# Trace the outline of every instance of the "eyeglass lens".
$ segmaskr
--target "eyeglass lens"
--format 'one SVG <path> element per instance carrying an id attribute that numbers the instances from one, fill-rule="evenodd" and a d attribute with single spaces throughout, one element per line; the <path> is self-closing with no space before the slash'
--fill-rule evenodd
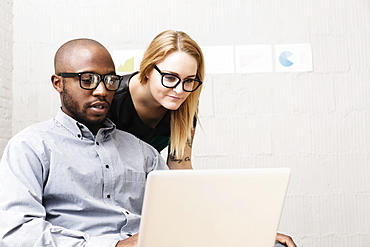
<path id="1" fill-rule="evenodd" d="M 174 87 L 178 86 L 177 85 L 181 80 L 181 79 L 174 75 L 168 74 L 163 74 L 162 79 L 163 85 L 170 88 Z M 192 91 L 198 87 L 199 83 L 197 80 L 191 79 L 185 79 L 183 82 L 183 89 L 186 91 Z"/>
<path id="2" fill-rule="evenodd" d="M 82 89 L 93 89 L 97 87 L 101 80 L 102 79 L 100 75 L 92 73 L 82 73 L 80 77 L 80 81 Z M 117 90 L 119 85 L 120 79 L 120 77 L 116 75 L 103 75 L 104 82 L 107 89 L 108 90 L 113 91 Z"/>

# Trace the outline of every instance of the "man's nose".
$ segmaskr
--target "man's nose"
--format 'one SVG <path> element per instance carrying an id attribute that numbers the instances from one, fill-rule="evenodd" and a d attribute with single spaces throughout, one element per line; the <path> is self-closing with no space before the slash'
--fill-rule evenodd
<path id="1" fill-rule="evenodd" d="M 104 82 L 102 81 L 100 81 L 98 86 L 93 92 L 94 95 L 98 95 L 105 96 L 107 95 L 107 90 Z"/>

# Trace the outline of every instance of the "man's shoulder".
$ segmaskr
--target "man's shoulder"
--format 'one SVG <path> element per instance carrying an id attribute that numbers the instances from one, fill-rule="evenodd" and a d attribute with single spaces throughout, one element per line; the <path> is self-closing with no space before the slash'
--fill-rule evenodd
<path id="1" fill-rule="evenodd" d="M 13 136 L 13 137 L 28 135 L 41 135 L 39 134 L 43 132 L 45 133 L 56 126 L 56 122 L 55 119 L 51 119 L 37 123 L 35 123 L 26 127 Z"/>
<path id="2" fill-rule="evenodd" d="M 130 145 L 135 145 L 135 144 L 140 146 L 143 148 L 152 150 L 153 152 L 157 152 L 157 150 L 149 144 L 130 133 L 129 132 L 117 129 L 115 129 L 114 134 L 116 141 Z"/>
<path id="3" fill-rule="evenodd" d="M 144 142 L 138 138 L 134 135 L 126 131 L 118 129 L 115 129 L 114 132 L 115 137 L 119 139 L 122 139 L 131 141 Z"/>

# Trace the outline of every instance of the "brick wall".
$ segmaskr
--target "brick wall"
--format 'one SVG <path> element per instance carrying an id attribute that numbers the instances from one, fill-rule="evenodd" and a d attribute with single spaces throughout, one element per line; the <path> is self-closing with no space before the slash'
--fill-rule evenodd
<path id="1" fill-rule="evenodd" d="M 12 101 L 11 103 L 12 95 L 12 84 L 13 54 L 12 50 L 13 46 L 12 10 L 12 1 L 6 0 L 0 0 L 0 67 L 0 153 L 2 153 L 5 146 L 8 140 L 12 135 Z"/>

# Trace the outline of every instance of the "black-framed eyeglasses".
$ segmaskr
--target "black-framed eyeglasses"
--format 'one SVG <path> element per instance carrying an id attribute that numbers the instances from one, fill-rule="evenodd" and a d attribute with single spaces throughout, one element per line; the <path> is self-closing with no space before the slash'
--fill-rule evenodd
<path id="1" fill-rule="evenodd" d="M 186 79 L 182 80 L 179 76 L 169 73 L 165 73 L 160 70 L 155 64 L 154 67 L 161 75 L 161 82 L 164 87 L 169 88 L 175 88 L 182 82 L 183 82 L 182 87 L 184 91 L 188 92 L 192 92 L 199 88 L 199 87 L 202 83 L 203 82 L 197 79 Z"/>
<path id="2" fill-rule="evenodd" d="M 88 72 L 83 72 L 81 73 L 59 73 L 58 76 L 62 76 L 63 78 L 67 78 L 74 77 L 78 76 L 79 78 L 80 87 L 83 89 L 88 90 L 93 90 L 97 88 L 101 81 L 103 81 L 107 90 L 110 91 L 115 91 L 119 88 L 122 78 L 122 76 L 110 74 L 106 75 L 101 75 L 96 73 Z"/>

